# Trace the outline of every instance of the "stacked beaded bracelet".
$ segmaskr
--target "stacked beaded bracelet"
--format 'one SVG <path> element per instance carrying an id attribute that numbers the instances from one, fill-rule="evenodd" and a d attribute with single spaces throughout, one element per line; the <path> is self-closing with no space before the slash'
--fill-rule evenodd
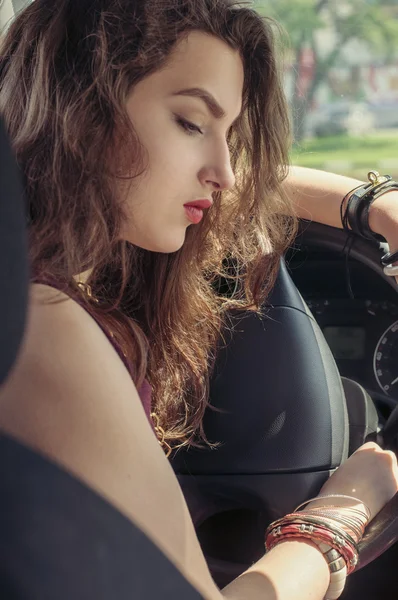
<path id="1" fill-rule="evenodd" d="M 314 518 L 310 518 L 305 515 L 300 519 L 296 518 L 292 521 L 293 513 L 272 524 L 272 528 L 266 532 L 266 548 L 268 552 L 278 543 L 283 540 L 290 539 L 301 539 L 316 540 L 326 544 L 338 552 L 345 562 L 349 574 L 354 570 L 358 562 L 358 547 L 354 540 L 341 529 L 330 524 L 326 525 Z"/>
<path id="2" fill-rule="evenodd" d="M 343 495 L 329 495 L 311 499 L 297 507 L 294 512 L 270 524 L 266 532 L 265 548 L 268 552 L 281 541 L 300 539 L 306 539 L 318 545 L 328 564 L 330 573 L 330 583 L 324 600 L 335 600 L 340 596 L 344 588 L 346 576 L 354 570 L 358 562 L 358 545 L 363 536 L 365 528 L 370 518 L 370 511 L 366 506 L 364 510 L 351 507 L 344 508 L 340 506 L 331 505 L 311 507 L 299 512 L 300 508 L 315 500 L 334 498 L 348 499 L 361 505 L 360 501 L 352 497 Z"/>
<path id="3" fill-rule="evenodd" d="M 352 190 L 343 198 L 340 208 L 340 215 L 343 228 L 347 231 L 351 231 L 360 236 L 366 239 L 372 239 L 385 242 L 385 239 L 371 230 L 369 226 L 369 211 L 372 204 L 376 199 L 388 192 L 394 190 L 398 190 L 398 183 L 388 175 L 381 176 L 377 171 L 371 171 L 367 174 L 369 183 L 358 186 Z M 381 262 L 385 274 L 389 276 L 398 276 L 398 265 L 393 264 L 398 261 L 398 252 L 389 252 L 382 257 Z"/>

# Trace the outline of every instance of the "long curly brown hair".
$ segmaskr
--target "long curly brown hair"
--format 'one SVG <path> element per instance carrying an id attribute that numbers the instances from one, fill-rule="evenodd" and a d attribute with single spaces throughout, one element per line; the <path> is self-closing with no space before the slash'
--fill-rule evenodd
<path id="1" fill-rule="evenodd" d="M 79 294 L 75 276 L 89 269 L 89 281 L 95 301 L 87 300 L 94 315 L 114 335 L 135 367 L 133 376 L 138 386 L 146 376 L 153 388 L 153 407 L 172 446 L 208 443 L 201 424 L 208 401 L 209 379 L 229 310 L 259 310 L 275 280 L 279 259 L 293 237 L 296 225 L 290 200 L 280 186 L 287 173 L 290 128 L 277 57 L 274 22 L 259 16 L 248 4 L 223 0 L 34 0 L 12 23 L 2 42 L 0 56 L 0 107 L 25 181 L 29 223 L 31 262 L 35 275 L 52 279 Z M 123 211 L 116 197 L 115 174 L 109 156 L 117 156 L 119 166 L 128 156 L 137 173 L 145 169 L 141 148 L 125 110 L 126 100 L 134 85 L 164 65 L 176 43 L 194 29 L 218 37 L 241 54 L 245 76 L 242 115 L 229 134 L 229 147 L 237 184 L 231 192 L 214 194 L 214 206 L 199 226 L 189 229 L 181 251 L 168 255 L 145 251 L 119 239 Z"/>

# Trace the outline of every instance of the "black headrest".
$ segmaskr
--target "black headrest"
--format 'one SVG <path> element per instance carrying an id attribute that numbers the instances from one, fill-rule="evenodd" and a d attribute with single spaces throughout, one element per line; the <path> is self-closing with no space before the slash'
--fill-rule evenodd
<path id="1" fill-rule="evenodd" d="M 16 358 L 22 338 L 25 325 L 28 285 L 28 272 L 27 243 L 25 219 L 25 210 L 21 177 L 6 134 L 4 127 L 0 119 L 0 386 L 9 372 Z"/>

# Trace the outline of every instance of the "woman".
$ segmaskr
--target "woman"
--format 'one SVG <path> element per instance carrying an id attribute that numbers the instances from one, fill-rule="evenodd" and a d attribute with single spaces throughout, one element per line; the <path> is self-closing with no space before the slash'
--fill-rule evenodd
<path id="1" fill-rule="evenodd" d="M 308 216 L 313 185 L 321 189 L 325 182 L 309 183 L 304 171 L 287 175 L 289 133 L 286 108 L 276 61 L 271 24 L 228 0 L 98 0 L 83 4 L 78 0 L 35 0 L 13 23 L 3 43 L 0 62 L 0 106 L 25 178 L 29 206 L 32 282 L 29 324 L 20 360 L 0 396 L 0 428 L 58 462 L 102 494 L 145 531 L 206 598 L 274 598 L 289 599 L 323 598 L 332 580 L 320 540 L 292 537 L 281 542 L 239 579 L 219 593 L 210 576 L 177 481 L 153 431 L 167 448 L 208 443 L 201 425 L 207 402 L 208 379 L 226 311 L 234 308 L 258 310 L 274 279 L 279 259 L 295 232 L 295 212 Z M 327 483 L 321 495 L 330 495 L 342 518 L 372 518 L 397 491 L 398 479 L 395 456 L 370 443 L 358 451 Z M 217 294 L 219 276 L 230 276 L 231 268 L 239 266 L 240 284 L 233 299 Z M 338 177 L 332 185 L 333 207 L 354 184 Z M 382 208 L 380 222 L 391 224 L 391 210 Z M 314 510 L 329 506 L 329 498 L 310 504 Z"/>

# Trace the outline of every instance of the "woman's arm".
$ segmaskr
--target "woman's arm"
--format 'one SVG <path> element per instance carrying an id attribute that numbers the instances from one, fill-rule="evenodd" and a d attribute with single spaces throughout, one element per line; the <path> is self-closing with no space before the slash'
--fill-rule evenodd
<path id="1" fill-rule="evenodd" d="M 59 464 L 106 498 L 143 531 L 207 600 L 221 600 L 225 598 L 237 600 L 321 600 L 328 585 L 328 571 L 326 563 L 319 551 L 305 543 L 283 544 L 261 560 L 224 592 L 219 591 L 212 579 L 198 541 L 186 503 L 171 466 L 160 447 L 150 426 L 130 376 L 106 337 L 88 313 L 70 299 L 48 303 L 49 299 L 61 298 L 63 294 L 36 284 L 33 288 L 27 331 L 20 356 L 12 373 L 0 392 L 0 430 L 8 434 Z M 292 584 L 286 586 L 286 571 Z"/>
<path id="2" fill-rule="evenodd" d="M 340 206 L 343 198 L 350 190 L 364 183 L 363 181 L 340 175 L 303 167 L 290 167 L 289 174 L 284 184 L 295 205 L 297 214 L 300 218 L 314 221 L 336 227 L 342 227 L 340 216 Z M 380 197 L 372 204 L 369 214 L 369 225 L 374 232 L 383 235 L 389 243 L 392 250 L 398 249 L 398 191 L 392 191 Z M 364 172 L 364 179 L 368 174 Z"/>
<path id="3" fill-rule="evenodd" d="M 234 581 L 222 591 L 223 597 L 229 600 L 322 600 L 328 587 L 330 578 L 329 571 L 325 560 L 319 550 L 309 543 L 298 541 L 287 541 L 279 544 L 242 575 Z"/>
<path id="4" fill-rule="evenodd" d="M 0 429 L 61 465 L 108 500 L 143 530 L 202 595 L 207 600 L 322 600 L 329 583 L 328 567 L 321 553 L 308 542 L 284 542 L 272 550 L 240 577 L 220 592 L 212 580 L 180 487 L 169 462 L 162 451 L 149 424 L 131 378 L 117 354 L 95 321 L 79 306 L 68 298 L 61 302 L 44 303 L 43 299 L 56 293 L 45 286 L 33 286 L 28 327 L 20 356 L 10 377 L 0 390 Z M 328 482 L 328 493 L 346 493 L 353 488 L 376 512 L 396 493 L 397 487 L 388 453 L 376 452 L 373 463 L 360 457 L 351 458 Z"/>

